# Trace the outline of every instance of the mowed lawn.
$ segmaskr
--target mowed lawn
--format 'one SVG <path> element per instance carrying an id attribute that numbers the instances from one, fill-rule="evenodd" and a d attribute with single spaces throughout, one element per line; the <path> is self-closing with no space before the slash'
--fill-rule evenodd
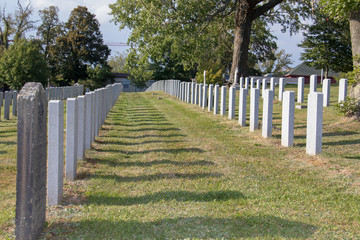
<path id="1" fill-rule="evenodd" d="M 65 194 L 62 205 L 47 208 L 47 222 L 41 238 L 48 239 L 240 239 L 360 239 L 360 126 L 358 122 L 343 119 L 337 115 L 334 106 L 336 99 L 332 99 L 332 107 L 324 109 L 324 121 L 323 154 L 311 157 L 305 154 L 306 126 L 306 109 L 296 110 L 295 131 L 295 146 L 290 148 L 280 147 L 281 104 L 275 100 L 273 139 L 262 139 L 260 130 L 250 134 L 248 127 L 240 128 L 236 120 L 228 120 L 223 116 L 216 116 L 196 106 L 183 103 L 162 93 L 123 93 L 110 113 L 91 150 L 87 151 L 86 159 L 78 163 L 78 179 L 74 182 L 65 182 L 64 189 Z M 0 239 L 13 237 L 15 193 L 16 121 L 0 121 L 0 140 L 0 202 Z"/>

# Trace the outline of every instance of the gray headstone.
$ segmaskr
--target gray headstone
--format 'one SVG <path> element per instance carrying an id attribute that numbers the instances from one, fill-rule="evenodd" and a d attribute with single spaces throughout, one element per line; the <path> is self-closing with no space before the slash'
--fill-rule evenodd
<path id="1" fill-rule="evenodd" d="M 79 96 L 78 99 L 78 140 L 77 144 L 78 148 L 77 153 L 77 160 L 82 159 L 84 158 L 85 146 L 85 111 L 86 107 L 85 102 L 85 96 Z"/>
<path id="2" fill-rule="evenodd" d="M 258 79 L 256 81 L 256 88 L 260 90 L 261 86 L 261 81 L 262 80 Z"/>
<path id="3" fill-rule="evenodd" d="M 65 166 L 65 175 L 66 179 L 73 181 L 75 180 L 77 168 L 77 155 L 78 145 L 77 147 L 78 141 L 78 103 L 76 98 L 67 98 L 66 117 L 66 143 Z"/>
<path id="4" fill-rule="evenodd" d="M 307 119 L 307 123 L 306 146 L 306 153 L 310 155 L 314 155 L 322 153 L 322 135 L 323 113 L 323 94 L 316 92 L 311 92 L 308 96 Z"/>
<path id="5" fill-rule="evenodd" d="M 273 76 L 270 80 L 270 90 L 274 91 L 275 93 L 275 79 Z"/>
<path id="6" fill-rule="evenodd" d="M 99 126 L 98 118 L 99 112 L 99 91 L 97 90 L 96 89 L 94 93 L 95 95 L 95 106 L 94 104 L 95 111 L 94 116 L 95 114 L 95 120 L 94 118 L 95 126 L 94 124 L 95 132 L 95 136 L 98 136 Z"/>
<path id="7" fill-rule="evenodd" d="M 13 103 L 12 115 L 15 116 L 17 116 L 17 98 L 18 94 L 17 91 L 14 91 L 12 95 Z"/>
<path id="8" fill-rule="evenodd" d="M 298 83 L 297 98 L 297 103 L 303 103 L 304 99 L 304 77 L 299 77 L 298 79 Z"/>
<path id="9" fill-rule="evenodd" d="M 251 89 L 255 87 L 255 80 L 256 79 L 252 78 L 250 80 L 250 87 Z"/>
<path id="10" fill-rule="evenodd" d="M 91 133 L 92 119 L 91 114 L 92 110 L 91 109 L 92 105 L 91 100 L 91 95 L 88 91 L 85 95 L 86 107 L 86 114 L 85 123 L 86 127 L 85 134 L 86 141 L 85 142 L 85 150 L 90 149 L 91 143 Z M 104 115 L 106 115 L 105 111 L 106 107 L 106 105 L 104 105 Z M 105 119 L 104 117 L 103 120 Z"/>
<path id="11" fill-rule="evenodd" d="M 235 117 L 235 109 L 236 93 L 236 88 L 234 87 L 230 87 L 229 92 L 229 106 L 228 119 L 234 119 Z"/>
<path id="12" fill-rule="evenodd" d="M 221 89 L 221 98 L 220 102 L 221 100 L 220 107 L 220 115 L 226 115 L 226 98 L 227 100 L 226 93 L 226 86 L 222 86 Z"/>
<path id="13" fill-rule="evenodd" d="M 252 88 L 251 90 L 250 101 L 250 132 L 252 132 L 258 129 L 259 107 L 259 102 L 260 90 L 256 88 Z"/>
<path id="14" fill-rule="evenodd" d="M 4 109 L 4 119 L 9 120 L 10 116 L 10 109 L 11 97 L 11 93 L 8 91 L 6 91 L 5 94 Z"/>
<path id="15" fill-rule="evenodd" d="M 273 111 L 273 107 L 274 91 L 268 90 L 270 89 L 265 89 L 263 99 L 264 99 L 263 104 L 263 110 L 262 129 L 262 136 L 265 138 L 270 138 L 272 135 L 272 129 Z"/>
<path id="16" fill-rule="evenodd" d="M 0 92 L 0 107 L 3 106 L 3 99 L 4 93 L 2 92 Z"/>
<path id="17" fill-rule="evenodd" d="M 199 103 L 199 84 L 196 84 L 195 87 L 195 105 L 198 105 Z"/>
<path id="18" fill-rule="evenodd" d="M 195 84 L 193 81 L 191 84 L 191 104 L 194 104 L 195 102 Z"/>
<path id="19" fill-rule="evenodd" d="M 339 93 L 338 102 L 345 101 L 345 99 L 347 95 L 347 88 L 348 82 L 347 84 L 347 79 L 340 79 L 339 84 Z"/>
<path id="20" fill-rule="evenodd" d="M 219 85 L 215 85 L 214 92 L 214 115 L 218 114 L 219 112 Z"/>
<path id="21" fill-rule="evenodd" d="M 265 78 L 263 79 L 262 80 L 262 98 L 264 98 L 264 91 L 266 90 L 267 86 L 267 79 Z"/>
<path id="22" fill-rule="evenodd" d="M 312 92 L 316 92 L 317 90 L 317 75 L 311 75 L 310 78 L 310 93 Z"/>
<path id="23" fill-rule="evenodd" d="M 32 240 L 37 238 L 40 234 L 45 223 L 46 211 L 46 178 L 47 174 L 46 169 L 47 141 L 47 104 L 44 90 L 40 83 L 29 82 L 25 84 L 18 96 L 18 111 L 17 134 L 17 171 L 16 194 L 16 200 L 15 233 L 16 239 L 27 239 Z"/>
<path id="24" fill-rule="evenodd" d="M 245 79 L 245 87 L 243 88 L 249 89 L 249 79 L 247 76 Z"/>
<path id="25" fill-rule="evenodd" d="M 208 109 L 209 113 L 211 110 L 212 112 L 214 99 L 213 92 L 214 88 L 213 84 L 211 84 L 209 85 L 208 96 L 209 96 L 208 101 Z"/>
<path id="26" fill-rule="evenodd" d="M 62 100 L 50 100 L 48 106 L 49 111 L 48 122 L 48 166 L 47 189 L 47 203 L 49 206 L 54 205 L 58 205 L 62 199 L 63 191 L 63 185 L 64 143 L 63 145 L 64 139 L 64 108 Z"/>
<path id="27" fill-rule="evenodd" d="M 239 122 L 240 126 L 246 126 L 246 114 L 247 98 L 248 90 L 245 88 L 241 89 L 240 88 L 239 101 Z"/>
<path id="28" fill-rule="evenodd" d="M 324 78 L 322 87 L 323 97 L 323 107 L 328 107 L 330 104 L 330 92 L 331 80 L 329 79 L 325 79 Z"/>
<path id="29" fill-rule="evenodd" d="M 294 132 L 294 120 L 295 100 L 295 93 L 292 91 L 285 91 L 283 94 L 282 113 L 281 144 L 283 146 L 288 147 L 293 146 Z"/>
<path id="30" fill-rule="evenodd" d="M 199 106 L 202 107 L 203 99 L 203 85 L 201 82 L 199 85 Z"/>
<path id="31" fill-rule="evenodd" d="M 95 92 L 91 91 L 93 92 L 90 92 L 91 100 L 91 132 L 91 143 L 94 142 L 95 136 Z M 109 105 L 108 111 L 110 110 L 111 100 L 111 95 L 110 90 L 108 96 L 109 98 L 108 103 L 108 107 Z"/>
<path id="32" fill-rule="evenodd" d="M 240 85 L 239 83 L 241 89 L 242 88 L 244 87 L 244 77 L 240 77 Z"/>

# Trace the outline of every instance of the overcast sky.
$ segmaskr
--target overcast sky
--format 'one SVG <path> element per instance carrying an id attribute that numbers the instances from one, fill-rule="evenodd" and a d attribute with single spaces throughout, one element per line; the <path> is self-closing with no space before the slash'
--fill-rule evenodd
<path id="1" fill-rule="evenodd" d="M 124 30 L 120 31 L 118 27 L 112 22 L 110 22 L 113 16 L 109 15 L 110 11 L 109 4 L 116 2 L 116 0 L 32 0 L 31 4 L 34 10 L 32 17 L 35 20 L 40 20 L 38 13 L 38 11 L 43 9 L 52 5 L 59 7 L 59 16 L 61 21 L 66 22 L 70 14 L 71 10 L 79 5 L 87 7 L 90 12 L 95 14 L 100 24 L 100 29 L 103 35 L 104 43 L 113 42 L 121 42 L 126 43 L 130 33 L 129 30 Z M 300 63 L 300 52 L 303 50 L 296 45 L 300 43 L 302 37 L 301 33 L 291 37 L 290 38 L 289 33 L 281 33 L 279 25 L 278 27 L 273 27 L 273 35 L 277 36 L 278 40 L 277 41 L 279 49 L 284 49 L 286 53 L 291 53 L 293 62 L 292 67 L 294 67 Z M 1 0 L 0 5 L 1 9 L 5 6 L 7 13 L 14 13 L 17 6 L 17 0 Z M 109 47 L 112 51 L 112 55 L 116 55 L 117 52 L 122 52 L 126 51 L 126 47 Z M 19 0 L 24 7 L 30 2 L 27 0 Z M 29 34 L 35 35 L 35 32 Z"/>

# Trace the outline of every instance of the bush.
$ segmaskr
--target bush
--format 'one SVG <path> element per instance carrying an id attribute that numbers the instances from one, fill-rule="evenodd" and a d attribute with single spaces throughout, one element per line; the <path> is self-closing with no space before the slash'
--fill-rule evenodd
<path id="1" fill-rule="evenodd" d="M 343 115 L 347 117 L 358 116 L 359 114 L 359 106 L 355 99 L 356 98 L 346 97 L 345 101 L 343 101 L 339 102 L 336 106 L 340 114 Z"/>

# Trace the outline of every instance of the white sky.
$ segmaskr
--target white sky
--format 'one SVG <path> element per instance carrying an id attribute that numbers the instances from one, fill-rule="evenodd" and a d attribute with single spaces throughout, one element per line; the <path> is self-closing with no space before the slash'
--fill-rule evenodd
<path id="1" fill-rule="evenodd" d="M 120 31 L 116 25 L 112 22 L 110 22 L 113 16 L 109 15 L 110 11 L 109 4 L 116 2 L 116 0 L 32 0 L 31 4 L 34 10 L 32 17 L 35 20 L 40 20 L 38 13 L 38 11 L 43 9 L 52 5 L 59 7 L 59 16 L 61 21 L 66 22 L 70 14 L 71 10 L 79 5 L 87 7 L 89 11 L 95 14 L 100 24 L 100 29 L 103 35 L 104 42 L 121 42 L 126 43 L 130 33 L 129 29 Z M 271 29 L 273 30 L 273 35 L 277 36 L 278 40 L 277 41 L 279 49 L 284 49 L 286 53 L 292 54 L 292 59 L 293 61 L 292 68 L 301 63 L 300 59 L 300 52 L 303 50 L 297 46 L 303 38 L 301 33 L 290 37 L 288 33 L 282 33 L 279 26 L 275 26 Z M 14 13 L 17 6 L 17 0 L 0 0 L 0 5 L 1 9 L 5 6 L 7 13 Z M 116 55 L 117 52 L 123 52 L 127 49 L 124 47 L 109 47 L 112 51 L 112 55 Z M 29 3 L 29 0 L 19 0 L 24 7 Z M 35 35 L 35 32 L 29 34 Z"/>

